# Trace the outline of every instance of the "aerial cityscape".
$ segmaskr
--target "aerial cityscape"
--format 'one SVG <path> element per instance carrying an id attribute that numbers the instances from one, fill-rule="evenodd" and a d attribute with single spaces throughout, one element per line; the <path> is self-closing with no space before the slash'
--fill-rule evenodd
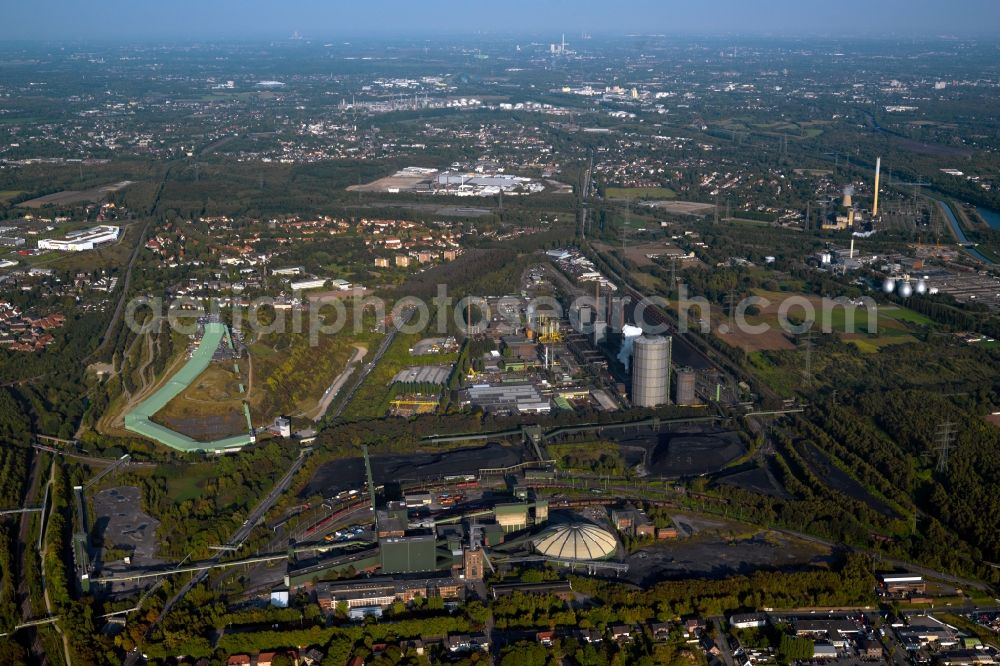
<path id="1" fill-rule="evenodd" d="M 43 0 L 10 8 L 0 59 L 0 666 L 370 666 L 423 664 L 753 666 L 973 666 L 1000 664 L 1000 125 L 1000 4 L 844 0 L 839 6 L 721 0 L 718 7 L 628 0 L 622 3 L 402 4 L 185 0 L 161 6 L 98 0 L 89 9 Z"/>

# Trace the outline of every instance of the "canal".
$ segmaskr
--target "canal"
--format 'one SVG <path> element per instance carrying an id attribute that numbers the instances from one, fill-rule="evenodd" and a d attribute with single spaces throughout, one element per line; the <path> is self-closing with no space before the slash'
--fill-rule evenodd
<path id="1" fill-rule="evenodd" d="M 935 200 L 943 210 L 946 218 L 960 244 L 963 245 L 963 250 L 976 259 L 990 265 L 994 263 L 974 248 L 967 246 L 970 242 L 966 236 L 949 204 L 943 201 Z"/>

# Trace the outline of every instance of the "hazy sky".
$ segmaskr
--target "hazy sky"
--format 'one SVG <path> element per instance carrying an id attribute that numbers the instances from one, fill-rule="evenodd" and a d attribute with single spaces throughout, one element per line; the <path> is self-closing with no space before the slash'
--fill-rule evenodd
<path id="1" fill-rule="evenodd" d="M 110 0 L 12 0 L 3 7 L 4 26 L 0 39 L 105 39 L 286 37 L 295 32 L 318 39 L 357 34 L 534 33 L 539 35 L 593 33 L 737 33 L 783 35 L 915 35 L 996 36 L 1000 22 L 1000 0 L 498 0 Z"/>

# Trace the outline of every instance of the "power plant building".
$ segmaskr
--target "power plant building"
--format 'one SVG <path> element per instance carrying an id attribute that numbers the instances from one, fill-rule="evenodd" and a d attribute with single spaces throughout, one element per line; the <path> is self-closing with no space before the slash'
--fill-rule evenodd
<path id="1" fill-rule="evenodd" d="M 608 323 L 611 329 L 617 333 L 621 332 L 627 322 L 626 317 L 626 307 L 630 299 L 626 296 L 624 297 L 612 297 L 608 299 Z"/>
<path id="2" fill-rule="evenodd" d="M 669 403 L 669 380 L 672 357 L 672 338 L 660 336 L 644 336 L 635 339 L 633 346 L 632 373 L 632 404 L 639 407 L 653 407 Z"/>

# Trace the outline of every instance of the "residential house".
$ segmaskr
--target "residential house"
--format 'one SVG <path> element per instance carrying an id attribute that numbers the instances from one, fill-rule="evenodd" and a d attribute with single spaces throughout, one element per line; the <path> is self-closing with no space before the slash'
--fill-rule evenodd
<path id="1" fill-rule="evenodd" d="M 629 640 L 631 637 L 632 629 L 629 625 L 617 624 L 611 626 L 609 629 L 612 640 L 618 641 L 625 640 Z"/>

